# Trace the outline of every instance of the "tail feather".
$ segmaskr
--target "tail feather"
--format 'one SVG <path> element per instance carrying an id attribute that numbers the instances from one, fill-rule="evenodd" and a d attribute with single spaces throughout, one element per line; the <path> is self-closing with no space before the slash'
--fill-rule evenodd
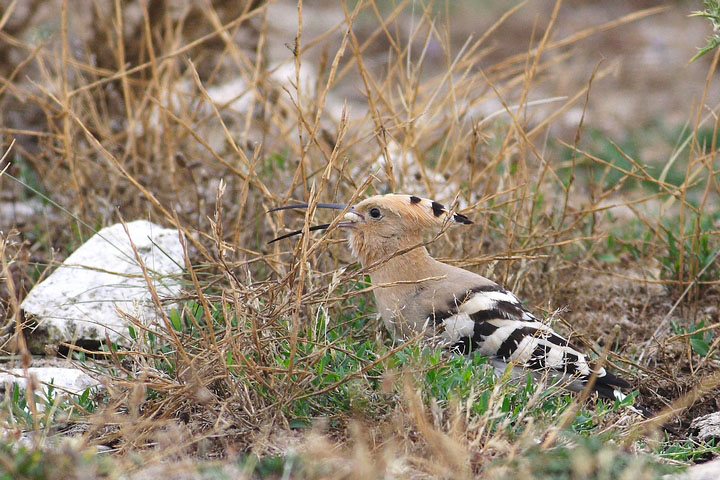
<path id="1" fill-rule="evenodd" d="M 627 395 L 617 388 L 615 388 L 608 382 L 596 382 L 592 389 L 597 392 L 599 397 L 610 400 L 615 401 L 615 400 L 622 401 L 626 399 Z M 646 418 L 650 418 L 654 415 L 646 408 L 640 405 L 631 405 L 626 408 Z M 613 377 L 622 381 L 623 385 L 616 385 L 625 388 L 630 386 L 627 382 L 613 375 Z"/>
<path id="2" fill-rule="evenodd" d="M 611 400 L 624 401 L 627 395 L 611 385 L 615 385 L 624 388 L 631 387 L 628 382 L 608 372 L 606 376 L 598 380 L 592 388 L 597 392 L 599 397 Z M 635 413 L 640 415 L 645 419 L 651 419 L 657 415 L 642 405 L 636 404 L 625 407 Z M 667 422 L 659 426 L 665 431 L 679 437 L 679 433 L 671 426 Z M 607 376 L 611 377 L 609 380 Z"/>
<path id="3" fill-rule="evenodd" d="M 617 400 L 622 401 L 627 398 L 627 394 L 623 393 L 619 388 L 627 389 L 632 388 L 632 385 L 624 379 L 606 370 L 604 375 L 598 378 L 593 386 L 593 390 L 598 393 L 598 397 L 613 401 Z M 631 405 L 626 408 L 646 418 L 653 418 L 654 414 L 644 407 L 640 405 Z"/>
<path id="4" fill-rule="evenodd" d="M 607 385 L 622 388 L 631 388 L 632 386 L 629 382 L 618 376 L 606 370 L 605 371 L 605 375 L 597 378 L 596 384 L 603 385 Z"/>
<path id="5" fill-rule="evenodd" d="M 623 393 L 620 388 L 627 389 L 632 388 L 632 385 L 624 379 L 606 370 L 605 375 L 596 378 L 593 390 L 601 398 L 612 401 L 622 401 L 627 398 L 627 394 Z M 537 380 L 542 377 L 541 371 L 532 371 L 515 365 L 510 377 L 514 379 L 523 379 L 529 371 Z M 626 408 L 646 419 L 655 418 L 655 414 L 644 406 L 635 404 L 637 405 L 630 405 Z M 491 361 L 499 377 L 503 375 L 509 363 L 495 357 L 491 357 Z M 585 387 L 586 383 L 583 379 L 578 379 L 566 385 L 569 390 L 579 392 Z M 677 436 L 678 434 L 672 427 L 664 423 L 661 427 L 666 431 Z M 557 380 L 565 376 L 559 375 L 556 379 Z"/>

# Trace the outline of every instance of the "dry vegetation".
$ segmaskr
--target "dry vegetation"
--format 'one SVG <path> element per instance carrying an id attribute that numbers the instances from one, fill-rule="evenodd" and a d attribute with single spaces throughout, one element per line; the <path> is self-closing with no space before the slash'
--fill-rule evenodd
<path id="1" fill-rule="evenodd" d="M 12 435 L 3 441 L 0 469 L 22 469 L 21 458 L 50 478 L 48 464 L 115 477 L 122 471 L 140 478 L 198 469 L 239 477 L 356 478 L 535 477 L 589 478 L 590 474 L 655 478 L 661 466 L 710 458 L 717 448 L 688 440 L 690 419 L 717 409 L 719 262 L 718 108 L 711 94 L 717 57 L 703 59 L 708 82 L 695 82 L 685 124 L 666 143 L 641 144 L 655 134 L 634 132 L 640 147 L 606 138 L 591 122 L 596 85 L 611 81 L 618 65 L 610 61 L 587 65 L 575 48 L 601 34 L 634 22 L 652 22 L 663 8 L 640 9 L 569 30 L 564 5 L 550 3 L 513 45 L 513 19 L 534 5 L 490 11 L 494 22 L 474 32 L 452 28 L 457 18 L 478 13 L 470 4 L 362 1 L 301 6 L 207 0 L 194 6 L 172 1 L 4 1 L 0 26 L 0 106 L 2 142 L 0 201 L 35 213 L 0 219 L 2 274 L 0 313 L 10 362 L 24 358 L 19 302 L 27 291 L 96 229 L 123 219 L 146 218 L 184 231 L 187 245 L 185 295 L 151 327 L 134 319 L 125 347 L 98 345 L 94 353 L 65 346 L 60 351 L 104 381 L 104 394 L 77 399 L 51 413 L 17 414 L 19 399 L 4 398 L 2 423 Z M 267 246 L 266 242 L 289 228 L 332 220 L 323 212 L 264 214 L 268 209 L 294 200 L 341 203 L 388 190 L 422 194 L 458 207 L 477 222 L 468 230 L 447 232 L 429 247 L 437 256 L 498 280 L 547 315 L 561 307 L 559 329 L 578 338 L 639 386 L 638 402 L 660 411 L 679 398 L 673 424 L 679 435 L 667 439 L 634 422 L 622 406 L 584 403 L 566 394 L 492 378 L 481 359 L 448 358 L 415 345 L 394 345 L 378 323 L 365 277 L 333 230 Z M 35 431 L 32 447 L 19 453 L 12 443 L 25 431 Z M 74 443 L 57 443 L 69 428 L 76 435 Z M 112 450 L 97 458 L 89 449 L 100 444 Z M 33 451 L 49 448 L 46 465 Z"/>

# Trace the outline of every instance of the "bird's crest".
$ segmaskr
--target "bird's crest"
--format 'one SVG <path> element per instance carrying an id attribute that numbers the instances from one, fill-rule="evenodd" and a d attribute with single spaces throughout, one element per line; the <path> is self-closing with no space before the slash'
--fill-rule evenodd
<path id="1" fill-rule="evenodd" d="M 376 206 L 383 207 L 393 212 L 399 216 L 410 219 L 418 223 L 422 227 L 430 227 L 443 224 L 448 218 L 450 211 L 442 204 L 433 200 L 419 197 L 414 195 L 398 194 L 387 194 L 385 195 L 378 195 L 367 199 L 357 205 L 356 209 L 360 209 L 364 206 L 368 209 L 375 205 Z M 465 215 L 458 213 L 453 213 L 450 220 L 457 224 L 472 224 L 473 222 Z"/>

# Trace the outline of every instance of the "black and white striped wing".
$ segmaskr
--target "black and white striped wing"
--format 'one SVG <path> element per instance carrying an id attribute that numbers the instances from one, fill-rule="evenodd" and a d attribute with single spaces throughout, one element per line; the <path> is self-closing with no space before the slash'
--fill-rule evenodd
<path id="1" fill-rule="evenodd" d="M 568 341 L 539 320 L 525 308 L 514 294 L 497 286 L 485 286 L 468 291 L 444 312 L 432 315 L 440 338 L 455 350 L 465 353 L 474 351 L 533 370 L 547 369 L 565 375 L 575 376 L 584 381 L 592 374 L 593 367 L 587 360 L 586 356 Z M 629 386 L 625 381 L 609 373 L 603 368 L 598 368 L 597 392 L 610 398 L 617 398 L 613 388 L 603 386 L 613 385 L 623 387 Z"/>

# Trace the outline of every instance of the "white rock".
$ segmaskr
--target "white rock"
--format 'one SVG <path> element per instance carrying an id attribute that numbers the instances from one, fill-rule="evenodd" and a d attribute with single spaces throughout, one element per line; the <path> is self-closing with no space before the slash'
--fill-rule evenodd
<path id="1" fill-rule="evenodd" d="M 51 383 L 55 386 L 74 394 L 80 394 L 87 388 L 100 385 L 100 382 L 78 369 L 72 368 L 48 367 L 30 367 L 28 370 L 28 375 L 35 378 L 37 387 L 47 391 L 47 384 Z M 26 383 L 25 371 L 21 368 L 13 368 L 4 373 L 0 373 L 0 388 L 4 387 L 7 392 L 7 384 L 15 384 L 25 389 Z"/>
<path id="2" fill-rule="evenodd" d="M 297 93 L 300 93 L 301 98 L 299 103 L 304 109 L 308 109 L 313 105 L 313 101 L 316 95 L 317 71 L 313 65 L 307 62 L 302 62 L 298 76 L 296 73 L 296 67 L 294 61 L 287 61 L 274 64 L 268 69 L 271 73 L 271 78 L 276 84 L 277 88 L 287 90 L 292 98 L 293 102 L 297 103 Z M 296 85 L 296 80 L 299 78 L 300 85 Z M 282 94 L 284 96 L 288 94 L 283 91 Z"/>
<path id="3" fill-rule="evenodd" d="M 100 231 L 74 252 L 45 280 L 33 288 L 21 305 L 25 312 L 35 316 L 38 326 L 30 338 L 52 345 L 62 342 L 74 343 L 78 341 L 104 341 L 106 331 L 111 341 L 129 345 L 127 322 L 117 311 L 127 312 L 150 326 L 157 316 L 145 278 L 132 250 L 128 237 L 120 223 Z M 164 229 L 147 221 L 135 221 L 127 224 L 130 235 L 146 267 L 152 282 L 160 298 L 176 296 L 179 292 L 183 261 L 183 252 L 176 229 Z"/>
<path id="4" fill-rule="evenodd" d="M 379 186 L 382 192 L 388 192 L 392 191 L 428 197 L 441 202 L 451 202 L 460 190 L 459 184 L 451 179 L 447 179 L 427 164 L 421 169 L 418 159 L 412 150 L 406 150 L 394 141 L 390 141 L 387 146 L 388 157 L 382 151 L 371 166 L 370 171 L 382 182 Z M 393 176 L 395 180 L 395 189 L 391 188 L 390 180 L 387 174 L 387 168 L 388 162 L 392 169 Z M 353 171 L 354 177 L 362 177 L 366 168 L 356 167 Z M 462 195 L 458 200 L 458 206 L 462 209 L 468 205 Z M 432 195 L 428 190 L 425 178 L 427 176 L 427 182 L 436 189 Z"/>
<path id="5" fill-rule="evenodd" d="M 316 95 L 317 71 L 315 67 L 307 62 L 301 64 L 299 79 L 300 83 L 299 88 L 295 89 L 296 75 L 296 68 L 294 62 L 286 61 L 271 64 L 269 68 L 270 76 L 270 82 L 281 92 L 282 96 L 286 96 L 285 88 L 290 92 L 293 101 L 297 103 L 297 91 L 300 91 L 302 104 L 305 109 L 310 107 Z M 248 88 L 248 83 L 242 78 L 235 78 L 225 83 L 209 86 L 206 89 L 209 98 L 219 108 L 225 106 L 226 110 L 232 110 L 238 113 L 246 113 L 249 109 L 254 91 Z M 207 108 L 205 113 L 212 113 Z M 293 106 L 288 103 L 288 107 Z"/>
<path id="6" fill-rule="evenodd" d="M 720 458 L 712 461 L 692 466 L 683 472 L 678 474 L 668 475 L 663 476 L 663 480 L 716 480 L 720 478 Z"/>
<path id="7" fill-rule="evenodd" d="M 249 108 L 253 92 L 248 90 L 248 85 L 243 78 L 237 78 L 225 83 L 208 87 L 206 90 L 209 97 L 218 108 L 225 107 L 240 113 L 246 113 Z"/>
<path id="8" fill-rule="evenodd" d="M 15 225 L 21 225 L 31 221 L 35 217 L 40 216 L 47 217 L 53 215 L 53 211 L 48 205 L 44 205 L 40 200 L 34 198 L 19 202 L 0 202 L 0 230 L 6 230 Z"/>
<path id="9" fill-rule="evenodd" d="M 708 441 L 714 438 L 720 439 L 720 411 L 695 418 L 692 422 L 690 428 L 698 431 L 698 439 L 701 441 Z"/>

